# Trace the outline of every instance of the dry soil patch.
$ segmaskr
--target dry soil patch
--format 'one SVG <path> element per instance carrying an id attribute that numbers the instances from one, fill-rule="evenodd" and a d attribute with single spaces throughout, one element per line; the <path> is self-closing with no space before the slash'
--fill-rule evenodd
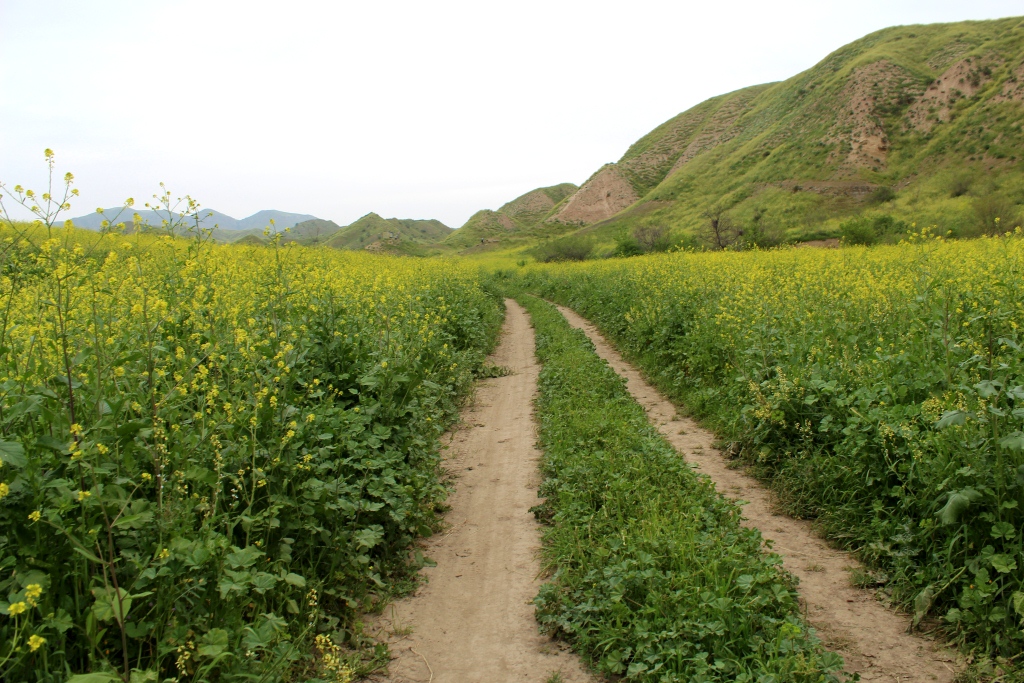
<path id="1" fill-rule="evenodd" d="M 540 586 L 540 528 L 529 509 L 537 503 L 540 452 L 535 447 L 537 435 L 533 414 L 539 368 L 534 353 L 534 335 L 526 311 L 509 300 L 501 342 L 489 361 L 510 368 L 512 375 L 480 381 L 473 404 L 463 412 L 462 427 L 452 433 L 445 466 L 458 477 L 446 519 L 451 527 L 428 541 L 423 552 L 437 562 L 437 567 L 422 569 L 427 581 L 414 595 L 387 607 L 379 624 L 395 657 L 384 680 L 394 683 L 469 683 L 544 682 L 557 670 L 566 683 L 593 682 L 578 658 L 558 642 L 539 634 L 532 601 Z"/>

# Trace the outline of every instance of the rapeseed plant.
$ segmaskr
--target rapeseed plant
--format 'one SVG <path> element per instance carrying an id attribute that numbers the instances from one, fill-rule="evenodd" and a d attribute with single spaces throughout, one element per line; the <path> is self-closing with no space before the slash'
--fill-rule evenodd
<path id="1" fill-rule="evenodd" d="M 587 315 L 665 391 L 736 444 L 742 457 L 778 491 L 791 512 L 815 519 L 828 536 L 855 550 L 886 579 L 886 590 L 915 613 L 915 624 L 933 614 L 958 641 L 989 656 L 1016 657 L 1024 647 L 1024 588 L 1020 571 L 1024 561 L 1024 240 L 1019 227 L 1001 236 L 953 242 L 924 229 L 893 246 L 831 250 L 791 249 L 737 253 L 678 253 L 633 259 L 520 268 L 516 283 Z"/>
<path id="2" fill-rule="evenodd" d="M 434 507 L 446 492 L 438 480 L 438 437 L 449 423 L 498 329 L 498 303 L 481 290 L 475 271 L 452 263 L 284 246 L 273 228 L 269 247 L 218 246 L 198 226 L 200 206 L 188 196 L 176 204 L 164 187 L 151 205 L 169 217 L 163 225 L 147 229 L 133 213 L 134 200 L 101 232 L 83 231 L 57 219 L 77 194 L 70 173 L 40 194 L 17 186 L 0 199 L 21 202 L 39 217 L 33 224 L 3 220 L 0 231 L 0 580 L 0 679 L 63 682 L 69 673 L 112 672 L 124 680 L 272 680 L 312 666 L 315 634 L 336 633 L 341 643 L 357 610 L 368 608 L 409 573 L 405 548 L 435 525 Z M 357 662 L 368 651 L 345 651 Z M 339 659 L 334 678 L 345 680 Z"/>

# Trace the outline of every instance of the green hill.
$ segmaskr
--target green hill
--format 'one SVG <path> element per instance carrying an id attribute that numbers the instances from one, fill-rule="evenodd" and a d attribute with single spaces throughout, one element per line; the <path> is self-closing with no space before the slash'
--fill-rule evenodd
<path id="1" fill-rule="evenodd" d="M 1001 215 L 1004 225 L 1020 218 L 1024 184 L 1020 157 L 1024 154 L 1024 18 L 896 27 L 875 32 L 834 52 L 810 70 L 779 83 L 754 86 L 708 100 L 666 122 L 632 145 L 618 162 L 602 167 L 546 220 L 580 227 L 604 240 L 641 228 L 667 229 L 679 237 L 705 231 L 714 217 L 738 233 L 775 234 L 779 238 L 804 239 L 838 234 L 840 224 L 856 217 L 914 222 L 965 235 L 984 231 Z"/>
<path id="2" fill-rule="evenodd" d="M 420 255 L 427 252 L 422 247 L 429 245 L 433 245 L 443 240 L 452 233 L 451 228 L 436 220 L 423 220 L 390 218 L 385 219 L 375 213 L 369 213 L 351 224 L 341 229 L 326 241 L 327 246 L 342 249 L 368 249 L 372 251 L 387 251 Z"/>
<path id="3" fill-rule="evenodd" d="M 343 228 L 332 221 L 323 219 L 311 219 L 297 224 L 284 236 L 282 241 L 289 242 L 297 242 L 303 244 L 317 244 L 325 242 Z"/>
<path id="4" fill-rule="evenodd" d="M 447 247 L 464 250 L 468 248 L 540 237 L 558 232 L 557 227 L 543 224 L 579 187 L 569 182 L 557 185 L 535 189 L 503 205 L 497 210 L 483 210 L 476 213 L 461 227 L 450 234 L 443 244 Z"/>

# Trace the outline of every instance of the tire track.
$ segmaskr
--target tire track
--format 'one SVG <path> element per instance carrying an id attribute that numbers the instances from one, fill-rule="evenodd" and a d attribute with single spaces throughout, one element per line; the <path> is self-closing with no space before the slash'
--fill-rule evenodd
<path id="1" fill-rule="evenodd" d="M 392 683 L 501 683 L 517 681 L 542 683 L 558 671 L 564 683 L 587 683 L 595 680 L 565 645 L 539 633 L 532 602 L 540 587 L 540 528 L 529 509 L 538 502 L 540 453 L 535 446 L 537 435 L 533 415 L 539 369 L 534 353 L 534 335 L 527 312 L 511 299 L 506 301 L 507 313 L 500 344 L 489 361 L 512 370 L 512 375 L 480 381 L 473 404 L 463 411 L 461 428 L 453 431 L 445 466 L 458 481 L 446 516 L 451 528 L 427 541 L 424 551 L 438 566 L 421 570 L 428 581 L 412 596 L 388 606 L 378 624 L 390 646 L 393 657 L 388 676 L 377 678 Z"/>
<path id="2" fill-rule="evenodd" d="M 584 331 L 595 345 L 597 352 L 615 371 L 626 379 L 630 393 L 646 410 L 650 420 L 683 456 L 714 481 L 718 490 L 728 497 L 745 501 L 744 512 L 745 524 L 759 529 L 774 551 L 782 557 L 785 568 L 799 578 L 799 590 L 808 620 L 829 649 L 842 655 L 848 671 L 859 673 L 862 680 L 895 683 L 953 682 L 955 655 L 928 638 L 909 634 L 909 618 L 885 608 L 870 591 L 855 588 L 850 585 L 849 571 L 862 565 L 848 553 L 831 548 L 815 532 L 809 522 L 773 513 L 769 493 L 760 483 L 740 471 L 729 468 L 727 459 L 712 446 L 716 437 L 691 419 L 679 416 L 674 405 L 664 397 L 604 339 L 595 326 L 568 308 L 557 306 L 571 325 Z"/>

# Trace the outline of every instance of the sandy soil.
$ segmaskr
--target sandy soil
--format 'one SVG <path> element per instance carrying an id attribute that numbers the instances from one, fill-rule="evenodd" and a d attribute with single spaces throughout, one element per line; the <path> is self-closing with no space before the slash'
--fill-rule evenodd
<path id="1" fill-rule="evenodd" d="M 629 182 L 613 165 L 607 165 L 600 170 L 572 195 L 560 211 L 548 220 L 569 223 L 591 224 L 609 218 L 640 199 Z"/>
<path id="2" fill-rule="evenodd" d="M 843 655 L 848 671 L 860 673 L 863 681 L 885 681 L 889 683 L 950 682 L 954 679 L 954 655 L 927 638 L 908 634 L 909 618 L 885 608 L 870 591 L 855 588 L 850 585 L 849 571 L 860 564 L 849 554 L 830 548 L 814 531 L 810 523 L 773 513 L 768 491 L 755 480 L 739 471 L 728 468 L 726 458 L 711 446 L 715 436 L 690 419 L 678 416 L 675 406 L 662 396 L 602 338 L 594 326 L 571 310 L 559 307 L 571 325 L 585 331 L 594 343 L 600 356 L 628 381 L 629 391 L 647 411 L 650 419 L 681 454 L 714 480 L 719 491 L 730 497 L 747 501 L 744 509 L 745 523 L 758 529 L 784 561 L 784 567 L 799 578 L 799 588 L 807 616 L 828 648 Z"/>
<path id="3" fill-rule="evenodd" d="M 451 527 L 428 541 L 423 552 L 438 564 L 422 571 L 428 581 L 414 595 L 387 607 L 379 624 L 394 654 L 389 676 L 376 679 L 396 683 L 497 683 L 514 682 L 543 683 L 557 670 L 566 683 L 585 683 L 593 680 L 576 656 L 559 643 L 539 634 L 532 603 L 540 584 L 540 528 L 529 509 L 537 503 L 540 452 L 535 448 L 536 429 L 532 413 L 539 369 L 534 354 L 534 335 L 526 311 L 512 301 L 506 301 L 508 310 L 500 344 L 489 361 L 512 369 L 512 375 L 480 381 L 474 403 L 463 414 L 463 427 L 453 433 L 445 465 L 458 478 L 446 518 Z"/>

